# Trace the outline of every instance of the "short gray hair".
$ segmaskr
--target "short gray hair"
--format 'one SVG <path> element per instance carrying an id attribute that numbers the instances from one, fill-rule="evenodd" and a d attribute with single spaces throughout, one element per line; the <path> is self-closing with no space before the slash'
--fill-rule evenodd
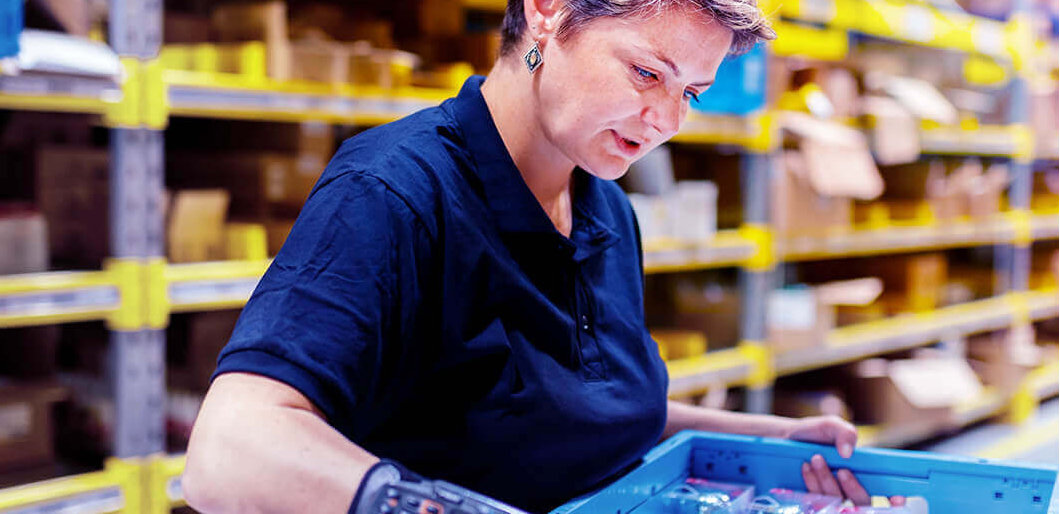
<path id="1" fill-rule="evenodd" d="M 702 13 L 707 19 L 715 21 L 732 30 L 734 35 L 730 50 L 731 54 L 738 55 L 748 51 L 758 42 L 775 39 L 777 35 L 757 5 L 757 0 L 566 0 L 563 8 L 565 12 L 557 32 L 559 40 L 565 40 L 583 29 L 595 19 L 604 17 L 623 18 L 628 17 L 647 16 L 675 6 L 686 6 Z M 506 11 L 501 30 L 502 38 L 501 55 L 509 55 L 521 41 L 527 28 L 523 0 L 508 0 Z"/>

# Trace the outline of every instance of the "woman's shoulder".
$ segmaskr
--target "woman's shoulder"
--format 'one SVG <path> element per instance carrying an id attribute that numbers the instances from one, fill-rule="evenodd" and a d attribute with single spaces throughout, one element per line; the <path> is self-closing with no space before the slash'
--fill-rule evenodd
<path id="1" fill-rule="evenodd" d="M 346 182 L 350 175 L 375 179 L 404 201 L 421 216 L 433 211 L 439 196 L 454 186 L 452 178 L 467 159 L 465 145 L 453 122 L 442 109 L 436 107 L 426 109 L 396 121 L 368 129 L 344 141 L 326 168 L 316 188 L 327 188 L 333 182 Z"/>

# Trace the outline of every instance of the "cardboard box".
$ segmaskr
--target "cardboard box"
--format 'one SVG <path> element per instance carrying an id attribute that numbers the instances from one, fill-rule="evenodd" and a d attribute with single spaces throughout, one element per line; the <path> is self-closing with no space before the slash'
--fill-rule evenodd
<path id="1" fill-rule="evenodd" d="M 0 470 L 6 471 L 18 468 L 50 463 L 54 460 L 52 409 L 54 403 L 65 398 L 67 393 L 64 388 L 54 385 L 24 384 L 18 385 L 6 384 L 0 386 Z"/>
<path id="2" fill-rule="evenodd" d="M 33 4 L 48 20 L 57 25 L 59 29 L 68 34 L 88 38 L 92 24 L 92 9 L 89 0 L 36 0 Z"/>
<path id="3" fill-rule="evenodd" d="M 315 40 L 302 40 L 291 43 L 292 66 L 290 79 L 343 84 L 347 82 L 349 74 L 350 51 L 347 45 L 329 41 Z"/>
<path id="4" fill-rule="evenodd" d="M 818 236 L 852 228 L 853 214 L 852 199 L 871 200 L 883 193 L 883 182 L 870 153 L 864 135 L 858 131 L 838 124 L 817 120 L 805 113 L 785 113 L 781 125 L 798 146 L 798 152 L 784 152 L 783 170 L 773 182 L 774 224 L 780 234 L 791 236 L 803 235 Z M 838 169 L 835 163 L 843 163 Z"/>
<path id="5" fill-rule="evenodd" d="M 419 33 L 428 36 L 452 36 L 459 35 L 465 32 L 465 15 L 463 5 L 459 0 L 419 0 L 418 17 Z"/>
<path id="6" fill-rule="evenodd" d="M 110 164 L 109 153 L 106 149 L 48 146 L 39 147 L 36 157 L 36 202 L 47 223 L 48 243 L 54 268 L 83 268 L 100 269 L 104 258 L 109 255 L 109 184 Z"/>
<path id="7" fill-rule="evenodd" d="M 883 285 L 879 279 L 870 277 L 859 279 L 826 283 L 812 287 L 806 286 L 778 289 L 771 292 L 767 300 L 767 338 L 770 346 L 778 353 L 809 348 L 822 345 L 826 341 L 829 331 L 836 327 L 836 307 L 840 305 L 869 305 L 882 293 Z"/>
<path id="8" fill-rule="evenodd" d="M 215 369 L 218 356 L 222 348 L 227 344 L 240 314 L 240 310 L 224 310 L 189 314 L 173 318 L 167 337 L 173 349 L 168 349 L 167 360 L 170 366 L 168 380 L 170 386 L 191 391 L 204 392 L 208 389 L 211 377 Z"/>
<path id="9" fill-rule="evenodd" d="M 213 28 L 221 42 L 263 41 L 266 45 L 267 67 L 269 77 L 278 80 L 286 80 L 290 78 L 292 62 L 288 31 L 286 3 L 282 1 L 269 1 L 267 2 L 246 4 L 242 3 L 226 4 L 216 7 L 212 13 Z"/>
<path id="10" fill-rule="evenodd" d="M 218 189 L 214 190 L 184 190 L 175 192 L 172 196 L 170 212 L 167 225 L 167 254 L 169 261 L 174 263 L 222 260 L 226 258 L 225 217 L 229 200 L 228 191 Z"/>
<path id="11" fill-rule="evenodd" d="M 49 260 L 47 226 L 43 215 L 27 208 L 24 204 L 12 204 L 0 203 L 0 248 L 5 248 L 0 254 L 0 275 L 40 272 L 47 270 Z"/>
<path id="12" fill-rule="evenodd" d="M 1021 385 L 1025 376 L 1045 361 L 1042 349 L 1034 343 L 1034 329 L 1029 325 L 1021 325 L 1008 330 L 971 336 L 966 341 L 969 363 L 985 384 L 996 388 L 1003 394 L 1010 394 Z"/>
<path id="13" fill-rule="evenodd" d="M 973 400 L 982 394 L 982 385 L 968 364 L 963 359 L 945 358 L 926 358 L 889 361 L 882 359 L 868 359 L 853 366 L 852 398 L 850 403 L 857 421 L 870 424 L 943 427 L 947 425 L 954 406 Z"/>
<path id="14" fill-rule="evenodd" d="M 920 125 L 917 119 L 899 103 L 891 98 L 879 96 L 868 96 L 862 99 L 862 115 L 867 118 L 869 141 L 878 164 L 885 166 L 918 161 L 921 152 L 920 137 Z"/>
<path id="15" fill-rule="evenodd" d="M 349 82 L 356 85 L 371 86 L 387 89 L 401 88 L 412 85 L 413 72 L 419 64 L 419 57 L 412 53 L 396 50 L 374 48 L 366 42 L 362 41 L 349 45 Z"/>
<path id="16" fill-rule="evenodd" d="M 487 73 L 493 66 L 500 53 L 501 41 L 501 35 L 499 30 L 490 30 L 492 31 L 468 33 L 463 38 L 463 53 L 462 60 L 466 61 L 472 65 L 477 72 L 482 72 Z"/>
<path id="17" fill-rule="evenodd" d="M 659 325 L 694 331 L 704 334 L 713 347 L 720 348 L 733 346 L 740 341 L 740 327 L 741 295 L 736 289 L 700 280 L 681 279 L 673 289 L 651 290 L 652 295 L 665 293 L 672 298 L 673 306 L 666 313 L 652 312 L 660 310 L 658 305 L 646 306 L 649 315 L 653 320 L 657 320 Z"/>
<path id="18" fill-rule="evenodd" d="M 927 81 L 909 77 L 876 75 L 869 81 L 874 87 L 897 101 L 914 116 L 921 120 L 927 120 L 942 125 L 952 126 L 958 124 L 960 120 L 959 114 L 956 108 L 934 85 Z"/>
<path id="19" fill-rule="evenodd" d="M 169 186 L 176 189 L 218 188 L 226 190 L 230 197 L 229 217 L 234 220 L 258 222 L 276 216 L 296 216 L 326 165 L 318 156 L 309 154 L 295 157 L 286 155 L 269 153 L 229 153 L 217 154 L 195 153 L 171 153 L 167 158 Z"/>

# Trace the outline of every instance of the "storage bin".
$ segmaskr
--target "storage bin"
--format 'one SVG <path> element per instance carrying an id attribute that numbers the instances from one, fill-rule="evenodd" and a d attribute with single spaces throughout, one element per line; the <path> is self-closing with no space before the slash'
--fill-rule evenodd
<path id="1" fill-rule="evenodd" d="M 705 92 L 699 96 L 699 101 L 691 101 L 691 108 L 706 113 L 719 114 L 744 115 L 764 108 L 766 93 L 766 54 L 764 46 L 760 43 L 744 55 L 727 57 L 717 70 L 715 83 Z"/>
<path id="2" fill-rule="evenodd" d="M 19 47 L 18 40 L 23 28 L 23 0 L 0 0 L 0 58 L 8 57 L 17 55 L 19 51 Z"/>
<path id="3" fill-rule="evenodd" d="M 919 496 L 927 500 L 931 514 L 977 514 L 1046 513 L 1057 477 L 1056 468 L 1041 465 L 889 449 L 859 448 L 850 459 L 841 459 L 833 447 L 778 439 L 689 431 L 683 431 L 646 454 L 641 465 L 622 478 L 596 493 L 572 501 L 554 510 L 551 514 L 628 513 L 647 513 L 647 509 L 637 509 L 650 498 L 676 482 L 690 476 L 724 482 L 753 484 L 761 491 L 779 487 L 803 491 L 800 466 L 815 454 L 821 454 L 833 470 L 843 468 L 853 471 L 870 494 L 888 496 L 894 495 Z"/>

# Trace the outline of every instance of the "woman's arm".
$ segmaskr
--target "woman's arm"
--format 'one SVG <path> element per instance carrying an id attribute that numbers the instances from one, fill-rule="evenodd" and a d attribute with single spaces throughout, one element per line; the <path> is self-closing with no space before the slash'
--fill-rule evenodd
<path id="1" fill-rule="evenodd" d="M 852 454 L 857 438 L 856 428 L 848 422 L 836 416 L 818 416 L 803 418 L 787 418 L 778 416 L 741 413 L 700 407 L 669 401 L 667 419 L 663 436 L 669 437 L 682 430 L 689 429 L 801 440 L 835 445 L 839 454 L 848 459 Z"/>
<path id="2" fill-rule="evenodd" d="M 322 415 L 305 396 L 286 384 L 258 375 L 243 373 L 227 373 L 216 378 L 210 388 L 194 426 L 189 444 L 182 488 L 189 505 L 202 512 L 306 512 L 304 511 L 346 513 L 365 472 L 379 459 L 352 443 L 327 423 Z"/>

